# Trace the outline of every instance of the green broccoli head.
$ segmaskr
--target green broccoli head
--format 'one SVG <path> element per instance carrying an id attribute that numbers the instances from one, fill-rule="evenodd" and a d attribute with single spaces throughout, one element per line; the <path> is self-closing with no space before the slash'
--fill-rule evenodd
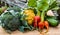
<path id="1" fill-rule="evenodd" d="M 6 30 L 14 31 L 18 29 L 20 25 L 19 17 L 18 16 L 14 16 L 9 12 L 8 14 L 8 12 L 4 14 L 1 20 L 2 24 L 2 27 Z"/>

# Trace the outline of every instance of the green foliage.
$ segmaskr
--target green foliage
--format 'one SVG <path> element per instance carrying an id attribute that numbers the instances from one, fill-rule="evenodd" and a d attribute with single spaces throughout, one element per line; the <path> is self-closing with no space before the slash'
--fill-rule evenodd
<path id="1" fill-rule="evenodd" d="M 50 10 L 54 8 L 57 9 L 54 7 L 57 7 L 58 8 L 56 0 L 29 0 L 28 2 L 28 6 L 32 7 L 30 6 L 34 7 L 38 8 L 38 10 L 42 11 L 46 11 Z M 34 5 L 35 6 L 33 6 L 33 5 Z"/>
<path id="2" fill-rule="evenodd" d="M 49 6 L 49 10 L 52 9 L 50 10 L 54 9 L 52 10 L 58 10 L 60 8 L 57 6 L 57 2 L 55 1 L 51 2 L 51 5 Z"/>
<path id="3" fill-rule="evenodd" d="M 19 29 L 21 32 L 25 32 L 25 29 L 32 30 L 31 27 L 30 27 L 25 19 L 26 15 L 20 13 L 21 18 L 20 16 L 20 18 L 21 24 L 19 28 Z"/>
<path id="4" fill-rule="evenodd" d="M 28 2 L 28 6 L 32 7 L 36 7 L 36 1 L 38 0 L 29 0 Z"/>
<path id="5" fill-rule="evenodd" d="M 36 3 L 36 5 L 35 8 L 37 8 L 38 11 L 36 12 L 39 13 L 40 12 L 41 13 L 41 21 L 44 21 L 45 14 L 48 10 L 58 10 L 60 8 L 57 6 L 57 3 L 56 0 L 36 0 L 35 2 L 33 2 L 34 0 L 31 0 L 29 1 L 30 3 L 28 3 L 28 6 L 31 5 L 31 4 L 34 5 L 34 4 L 32 4 L 32 1 L 33 3 Z M 30 1 L 31 1 L 31 2 Z M 42 12 L 42 13 L 41 13 Z"/>
<path id="6" fill-rule="evenodd" d="M 5 7 L 1 7 L 0 10 L 0 16 L 4 11 L 4 10 L 8 8 L 7 6 L 3 6 Z"/>
<path id="7" fill-rule="evenodd" d="M 40 0 L 42 1 L 37 1 L 37 6 L 38 10 L 42 11 L 46 11 L 49 7 L 49 3 L 48 5 L 47 0 Z"/>

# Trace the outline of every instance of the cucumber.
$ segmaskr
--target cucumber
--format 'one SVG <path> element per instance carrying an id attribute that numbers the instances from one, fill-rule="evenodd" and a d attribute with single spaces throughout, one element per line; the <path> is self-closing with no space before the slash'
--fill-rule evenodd
<path id="1" fill-rule="evenodd" d="M 58 20 L 57 20 L 53 18 L 47 18 L 47 22 L 48 21 L 50 26 L 55 27 L 59 25 Z"/>

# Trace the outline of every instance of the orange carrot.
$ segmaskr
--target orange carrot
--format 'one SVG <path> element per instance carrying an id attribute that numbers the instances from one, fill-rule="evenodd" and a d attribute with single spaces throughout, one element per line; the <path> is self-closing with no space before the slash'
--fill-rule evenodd
<path id="1" fill-rule="evenodd" d="M 48 33 L 49 25 L 48 21 L 44 21 L 44 25 L 47 29 L 46 33 L 47 31 Z"/>
<path id="2" fill-rule="evenodd" d="M 43 29 L 44 27 L 44 23 L 43 22 L 39 22 L 38 25 L 39 29 Z"/>

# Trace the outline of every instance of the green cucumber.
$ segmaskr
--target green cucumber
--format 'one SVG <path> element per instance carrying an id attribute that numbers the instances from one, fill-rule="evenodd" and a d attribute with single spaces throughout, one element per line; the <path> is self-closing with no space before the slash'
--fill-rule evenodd
<path id="1" fill-rule="evenodd" d="M 47 18 L 48 23 L 49 21 L 50 26 L 54 27 L 58 26 L 59 22 L 58 24 L 58 20 L 51 18 Z"/>

